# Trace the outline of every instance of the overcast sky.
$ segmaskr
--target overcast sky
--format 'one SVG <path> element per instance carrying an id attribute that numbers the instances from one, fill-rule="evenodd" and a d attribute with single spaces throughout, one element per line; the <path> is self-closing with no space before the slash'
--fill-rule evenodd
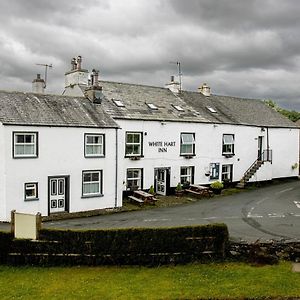
<path id="1" fill-rule="evenodd" d="M 83 56 L 83 67 L 89 69 L 99 69 L 101 80 L 107 80 L 159 86 L 163 86 L 169 81 L 170 75 L 177 75 L 177 65 L 170 63 L 180 61 L 183 75 L 182 79 L 183 89 L 196 91 L 202 83 L 207 82 L 215 94 L 275 100 L 280 106 L 300 111 L 300 88 L 299 84 L 300 68 L 300 1 L 295 0 L 142 0 L 2 0 L 0 4 L 0 89 L 9 90 L 30 91 L 32 81 L 38 72 L 44 77 L 44 68 L 35 64 L 54 64 L 48 73 L 47 92 L 61 94 L 64 88 L 64 73 L 71 68 L 71 58 L 79 55 Z"/>

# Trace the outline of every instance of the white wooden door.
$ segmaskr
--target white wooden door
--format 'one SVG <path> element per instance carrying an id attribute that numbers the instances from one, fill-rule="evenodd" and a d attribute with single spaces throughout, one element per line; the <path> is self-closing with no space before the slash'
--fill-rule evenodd
<path id="1" fill-rule="evenodd" d="M 164 195 L 166 195 L 166 185 L 167 169 L 157 169 L 156 187 L 156 190 L 157 194 Z"/>
<path id="2" fill-rule="evenodd" d="M 65 206 L 66 197 L 66 193 L 65 189 L 66 185 L 65 178 L 63 177 L 59 177 L 57 178 L 52 178 L 51 177 L 49 186 L 50 188 L 49 194 L 50 208 L 50 213 L 54 213 L 61 212 L 65 211 L 66 205 Z"/>

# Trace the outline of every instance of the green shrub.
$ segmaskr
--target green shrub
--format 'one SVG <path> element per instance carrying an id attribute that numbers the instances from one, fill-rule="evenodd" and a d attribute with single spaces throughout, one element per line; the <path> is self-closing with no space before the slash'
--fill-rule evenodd
<path id="1" fill-rule="evenodd" d="M 211 183 L 210 187 L 213 189 L 222 189 L 224 187 L 223 183 L 219 181 L 214 181 L 216 182 Z"/>
<path id="2" fill-rule="evenodd" d="M 179 182 L 176 187 L 175 191 L 178 192 L 182 191 L 183 189 L 181 183 Z"/>

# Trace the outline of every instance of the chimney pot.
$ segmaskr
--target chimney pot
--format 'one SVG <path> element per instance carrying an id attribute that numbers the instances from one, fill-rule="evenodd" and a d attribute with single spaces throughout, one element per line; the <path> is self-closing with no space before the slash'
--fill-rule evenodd
<path id="1" fill-rule="evenodd" d="M 77 69 L 80 70 L 81 68 L 82 58 L 83 57 L 79 56 L 77 58 Z"/>

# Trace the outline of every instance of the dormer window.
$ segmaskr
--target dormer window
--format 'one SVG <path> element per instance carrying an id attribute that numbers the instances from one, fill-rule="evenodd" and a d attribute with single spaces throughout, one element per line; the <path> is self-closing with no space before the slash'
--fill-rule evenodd
<path id="1" fill-rule="evenodd" d="M 116 106 L 119 107 L 125 107 L 124 103 L 120 100 L 112 99 Z"/>
<path id="2" fill-rule="evenodd" d="M 159 108 L 157 106 L 151 103 L 146 103 L 148 107 L 152 110 L 156 110 Z"/>
<path id="3" fill-rule="evenodd" d="M 178 105 L 173 105 L 173 106 L 177 111 L 182 112 L 185 110 L 180 106 Z"/>
<path id="4" fill-rule="evenodd" d="M 213 107 L 207 106 L 206 108 L 212 113 L 217 113 L 217 112 Z"/>

